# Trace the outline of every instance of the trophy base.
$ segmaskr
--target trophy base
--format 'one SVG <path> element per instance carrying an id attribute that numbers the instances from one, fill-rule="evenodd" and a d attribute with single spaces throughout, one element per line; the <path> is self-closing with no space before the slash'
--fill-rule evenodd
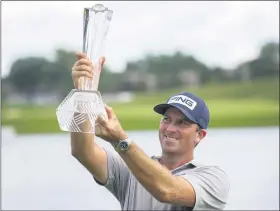
<path id="1" fill-rule="evenodd" d="M 70 92 L 60 105 L 56 108 L 56 113 L 59 126 L 62 131 L 71 132 L 89 133 L 93 134 L 95 133 L 96 121 L 97 117 L 101 115 L 107 120 L 107 115 L 104 104 L 99 91 L 91 91 L 74 89 L 70 91 Z"/>

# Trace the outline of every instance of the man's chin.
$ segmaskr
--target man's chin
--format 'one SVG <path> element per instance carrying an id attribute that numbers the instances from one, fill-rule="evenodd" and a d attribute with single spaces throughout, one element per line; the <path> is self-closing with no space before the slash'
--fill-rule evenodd
<path id="1" fill-rule="evenodd" d="M 177 152 L 179 151 L 177 147 L 164 146 L 162 149 L 163 152 L 166 153 L 173 153 L 171 154 L 175 153 L 179 153 Z"/>

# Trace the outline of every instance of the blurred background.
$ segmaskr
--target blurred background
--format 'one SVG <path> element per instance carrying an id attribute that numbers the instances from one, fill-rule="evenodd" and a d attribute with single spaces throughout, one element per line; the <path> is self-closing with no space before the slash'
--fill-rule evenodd
<path id="1" fill-rule="evenodd" d="M 184 91 L 191 91 L 205 99 L 210 109 L 211 119 L 207 137 L 197 149 L 196 157 L 206 163 L 220 165 L 227 173 L 231 181 L 231 190 L 227 209 L 279 209 L 279 1 L 191 2 L 109 2 L 105 1 L 53 2 L 14 2 L 3 1 L 1 5 L 1 84 L 2 158 L 1 162 L 2 172 L 2 209 L 104 209 L 120 209 L 119 204 L 113 196 L 103 188 L 96 185 L 89 174 L 71 155 L 69 134 L 60 131 L 56 117 L 55 110 L 73 87 L 71 69 L 76 60 L 74 52 L 82 50 L 83 28 L 83 9 L 101 3 L 114 12 L 107 38 L 105 54 L 106 62 L 102 70 L 99 87 L 103 100 L 115 110 L 124 128 L 148 155 L 161 154 L 157 133 L 160 117 L 153 110 L 153 106 L 166 100 L 170 95 Z M 106 147 L 110 146 L 97 138 L 98 143 Z"/>

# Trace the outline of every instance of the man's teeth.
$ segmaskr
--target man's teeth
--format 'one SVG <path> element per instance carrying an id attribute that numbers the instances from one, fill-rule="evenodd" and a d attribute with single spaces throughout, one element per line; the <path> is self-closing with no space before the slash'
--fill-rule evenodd
<path id="1" fill-rule="evenodd" d="M 177 138 L 170 137 L 168 136 L 164 136 L 169 139 L 177 140 Z"/>

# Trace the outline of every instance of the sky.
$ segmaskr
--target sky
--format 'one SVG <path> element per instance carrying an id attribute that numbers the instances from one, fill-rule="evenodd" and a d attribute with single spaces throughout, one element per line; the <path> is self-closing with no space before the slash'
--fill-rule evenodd
<path id="1" fill-rule="evenodd" d="M 120 71 L 124 69 L 127 61 L 142 59 L 148 54 L 171 54 L 179 50 L 186 54 L 193 56 L 210 67 L 218 66 L 226 68 L 233 68 L 242 62 L 256 58 L 262 45 L 270 41 L 279 42 L 279 1 L 237 1 L 233 2 L 227 1 L 200 1 L 196 2 L 186 1 L 157 1 L 153 2 L 147 1 L 75 1 L 25 1 L 1 1 L 1 69 L 2 77 L 7 75 L 13 62 L 20 58 L 31 57 L 44 57 L 51 60 L 55 57 L 55 50 L 59 48 L 72 51 L 82 51 L 83 21 L 83 7 L 91 7 L 95 4 L 100 3 L 114 12 L 107 36 L 105 53 L 107 66 L 113 71 Z"/>

